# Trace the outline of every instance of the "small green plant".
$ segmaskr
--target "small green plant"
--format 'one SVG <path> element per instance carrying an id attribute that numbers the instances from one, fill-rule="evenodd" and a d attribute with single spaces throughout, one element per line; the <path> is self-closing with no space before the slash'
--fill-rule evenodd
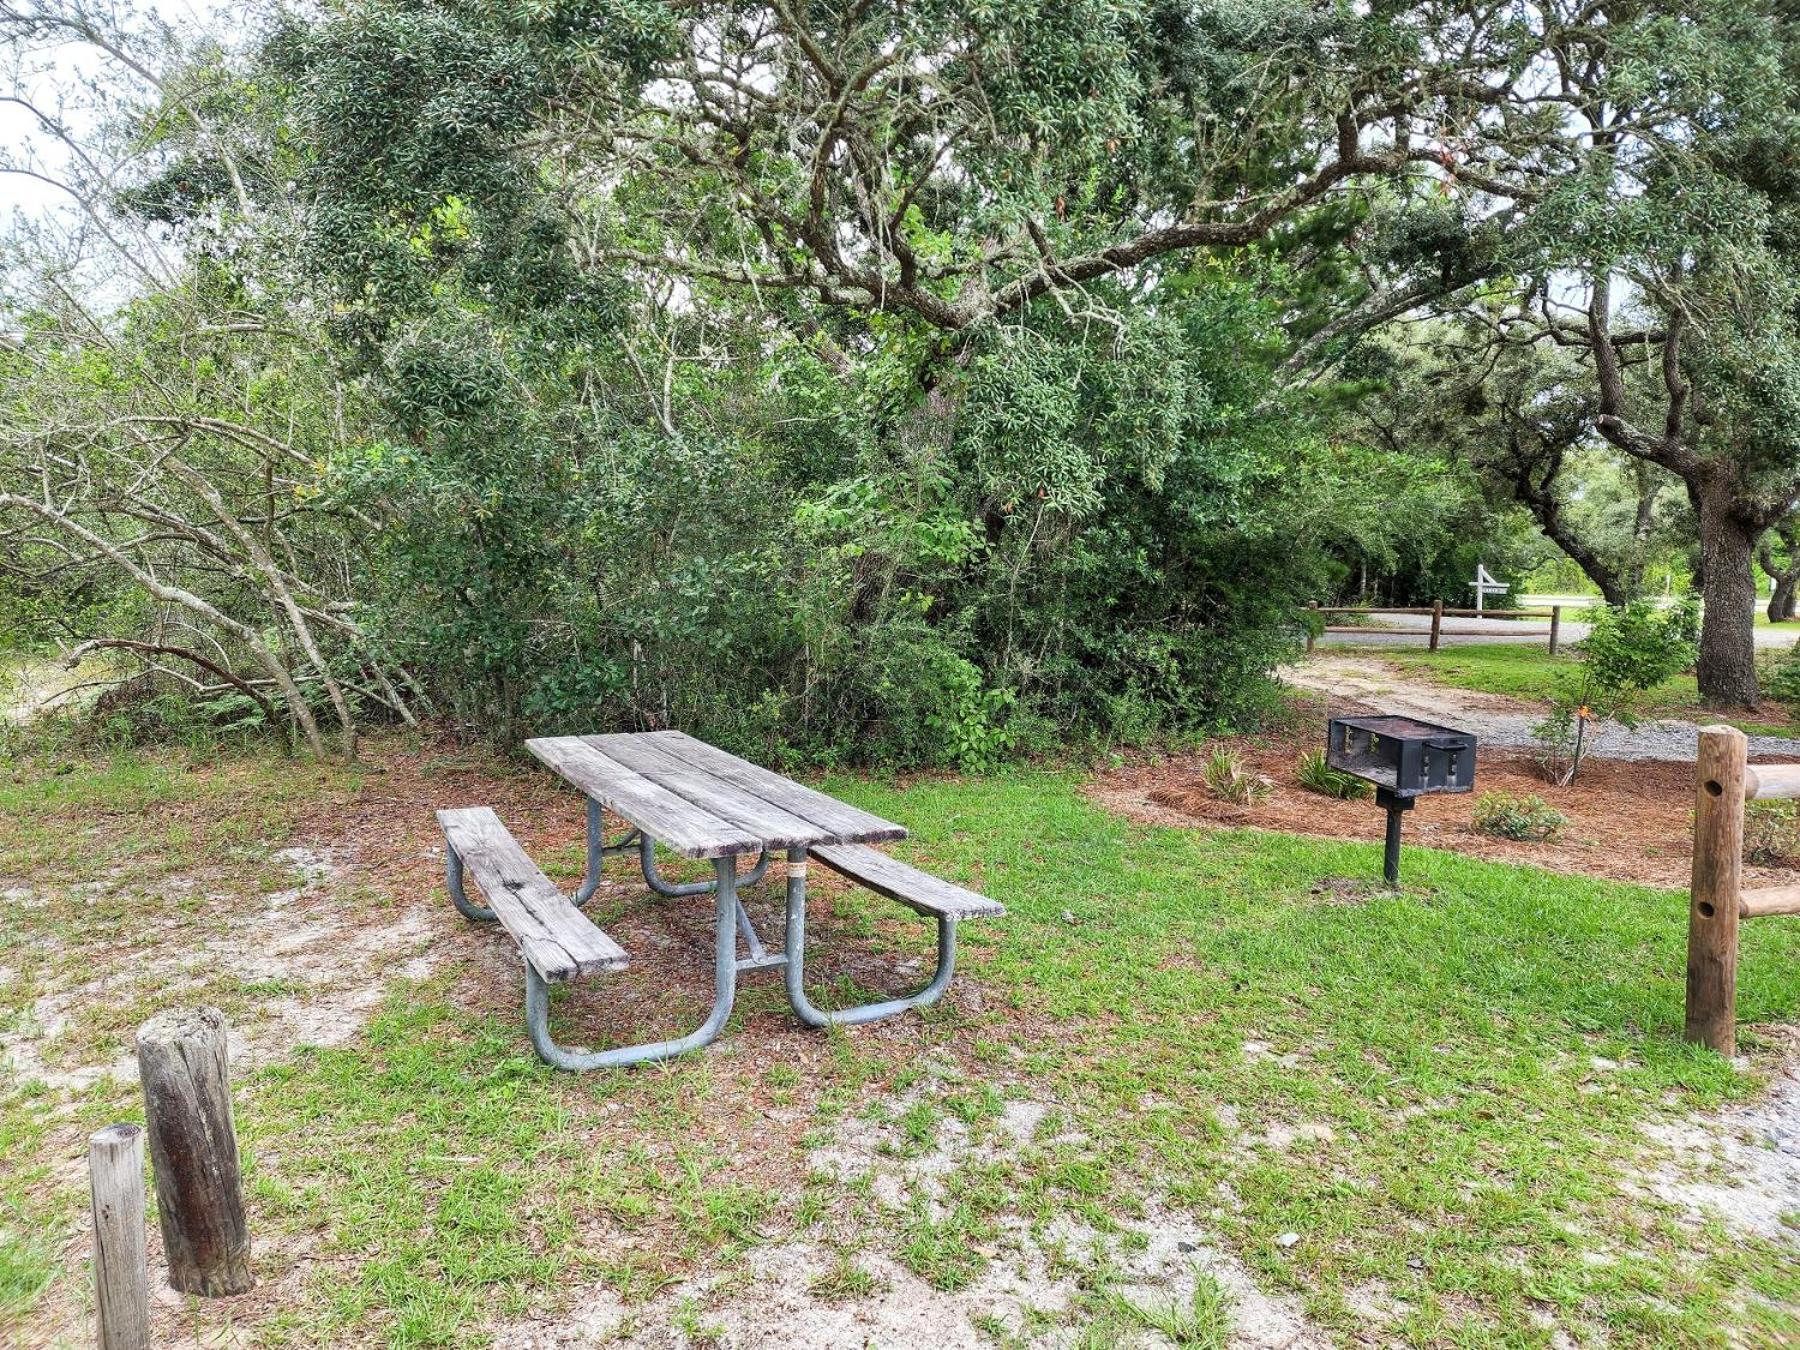
<path id="1" fill-rule="evenodd" d="M 1344 800 L 1360 799 L 1369 795 L 1370 785 L 1364 780 L 1330 766 L 1323 750 L 1314 749 L 1301 753 L 1295 775 L 1302 786 L 1321 795 Z"/>
<path id="2" fill-rule="evenodd" d="M 1746 805 L 1744 827 L 1744 856 L 1747 861 L 1764 865 L 1779 864 L 1800 855 L 1800 802 L 1786 799 L 1751 801 Z"/>
<path id="3" fill-rule="evenodd" d="M 830 1269 L 814 1278 L 810 1286 L 811 1292 L 822 1301 L 832 1302 L 865 1297 L 884 1287 L 884 1282 L 860 1265 L 851 1253 L 839 1251 Z"/>
<path id="4" fill-rule="evenodd" d="M 1481 794 L 1475 805 L 1473 823 L 1478 830 L 1497 837 L 1520 841 L 1544 841 L 1556 837 L 1567 820 L 1566 815 L 1552 807 L 1536 794 L 1520 796 L 1506 793 L 1492 792 Z"/>
<path id="5" fill-rule="evenodd" d="M 1210 752 L 1202 774 L 1203 783 L 1212 795 L 1233 805 L 1245 805 L 1268 796 L 1273 786 L 1267 778 L 1245 767 L 1240 756 L 1225 747 L 1216 747 Z"/>
<path id="6" fill-rule="evenodd" d="M 1761 681 L 1763 693 L 1776 701 L 1792 707 L 1800 707 L 1800 647 L 1793 651 L 1775 654 L 1767 662 Z"/>
<path id="7" fill-rule="evenodd" d="M 1564 677 L 1552 695 L 1550 713 L 1531 729 L 1545 777 L 1561 786 L 1576 780 L 1590 734 L 1589 723 L 1606 717 L 1633 726 L 1635 706 L 1643 694 L 1691 665 L 1697 656 L 1698 601 L 1690 595 L 1665 609 L 1644 600 L 1598 610 L 1588 637 L 1581 644 L 1582 660 L 1572 680 Z"/>
<path id="8" fill-rule="evenodd" d="M 1178 1299 L 1155 1305 L 1138 1304 L 1115 1292 L 1112 1296 L 1113 1307 L 1147 1329 L 1157 1331 L 1176 1345 L 1201 1347 L 1205 1350 L 1222 1350 L 1231 1343 L 1233 1298 L 1216 1277 L 1196 1267 L 1194 1288 L 1185 1305 Z"/>

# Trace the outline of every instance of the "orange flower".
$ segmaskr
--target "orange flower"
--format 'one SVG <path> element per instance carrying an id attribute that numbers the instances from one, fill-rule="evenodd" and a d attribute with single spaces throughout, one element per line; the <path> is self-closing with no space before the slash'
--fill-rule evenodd
<path id="1" fill-rule="evenodd" d="M 1587 705 L 1581 705 L 1577 711 L 1577 716 L 1584 720 L 1588 719 L 1591 715 Z"/>

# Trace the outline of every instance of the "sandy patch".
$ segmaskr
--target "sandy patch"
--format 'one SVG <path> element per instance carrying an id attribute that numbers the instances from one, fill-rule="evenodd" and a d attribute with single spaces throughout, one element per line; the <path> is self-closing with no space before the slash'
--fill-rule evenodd
<path id="1" fill-rule="evenodd" d="M 1005 1214 L 975 1249 L 986 1261 L 970 1285 L 953 1291 L 935 1287 L 889 1253 L 901 1244 L 879 1221 L 827 1219 L 821 1232 L 753 1250 L 736 1268 L 703 1271 L 646 1303 L 630 1306 L 609 1288 L 592 1289 L 566 1312 L 529 1319 L 502 1333 L 494 1343 L 505 1350 L 604 1344 L 646 1347 L 881 1347 L 885 1350 L 974 1350 L 994 1344 L 997 1332 L 1034 1346 L 1073 1345 L 1086 1314 L 1077 1301 L 1092 1294 L 1094 1271 L 1107 1271 L 1108 1307 L 1116 1317 L 1141 1308 L 1144 1326 L 1119 1344 L 1158 1347 L 1174 1343 L 1151 1325 L 1187 1316 L 1202 1278 L 1221 1289 L 1230 1312 L 1230 1344 L 1248 1350 L 1313 1350 L 1332 1341 L 1306 1319 L 1297 1298 L 1266 1294 L 1200 1218 L 1154 1201 L 1107 1232 L 1064 1215 L 1043 1223 Z M 972 1125 L 948 1113 L 937 1119 L 928 1147 L 908 1139 L 903 1119 L 909 1111 L 968 1085 L 949 1059 L 931 1059 L 913 1085 L 882 1102 L 878 1113 L 844 1118 L 807 1157 L 809 1169 L 868 1187 L 885 1217 L 896 1223 L 919 1209 L 942 1220 L 947 1182 L 962 1166 L 1012 1160 L 1043 1148 L 1079 1148 L 1087 1141 L 1055 1103 L 1014 1097 Z M 839 1295 L 846 1258 L 868 1281 L 866 1291 L 848 1298 Z"/>
<path id="2" fill-rule="evenodd" d="M 15 1027 L 0 1034 L 0 1064 L 19 1082 L 36 1080 L 59 1092 L 78 1094 L 103 1077 L 136 1080 L 135 1056 L 128 1043 L 108 1053 L 89 1051 L 72 1064 L 56 1045 L 86 1005 L 151 997 L 166 1005 L 190 989 L 199 997 L 219 972 L 229 972 L 256 996 L 249 1011 L 231 1018 L 230 1051 L 234 1070 L 244 1072 L 288 1055 L 299 1046 L 338 1046 L 353 1037 L 385 995 L 386 979 L 397 974 L 419 979 L 432 971 L 444 930 L 424 908 L 382 909 L 341 902 L 336 893 L 353 869 L 353 859 L 322 849 L 289 848 L 272 855 L 295 870 L 296 886 L 242 902 L 222 895 L 208 900 L 235 907 L 228 923 L 200 927 L 178 909 L 151 920 L 141 952 L 90 980 L 42 992 Z M 164 890 L 193 890 L 178 883 L 164 883 Z"/>
<path id="3" fill-rule="evenodd" d="M 1783 1028 L 1786 1049 L 1771 1067 L 1768 1087 L 1757 1099 L 1709 1114 L 1644 1125 L 1644 1132 L 1667 1152 L 1648 1171 L 1642 1186 L 1653 1195 L 1680 1208 L 1695 1225 L 1715 1218 L 1736 1232 L 1800 1247 L 1800 1028 Z"/>

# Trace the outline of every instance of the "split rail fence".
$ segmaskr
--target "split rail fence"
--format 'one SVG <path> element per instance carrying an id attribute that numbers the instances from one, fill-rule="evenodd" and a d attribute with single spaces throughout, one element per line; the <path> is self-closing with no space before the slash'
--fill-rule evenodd
<path id="1" fill-rule="evenodd" d="M 1324 606 L 1310 601 L 1305 613 L 1322 617 L 1338 614 L 1367 615 L 1400 615 L 1431 616 L 1427 650 L 1436 651 L 1440 648 L 1443 618 L 1544 618 L 1543 610 L 1446 608 L 1440 600 L 1429 607 Z M 1553 656 L 1559 652 L 1562 605 L 1554 605 L 1549 612 L 1548 652 Z M 1331 626 L 1326 624 L 1321 631 L 1345 633 L 1380 631 L 1391 632 L 1407 630 L 1374 630 L 1349 626 Z M 1314 649 L 1318 626 L 1308 625 L 1306 647 L 1309 652 Z"/>
<path id="2" fill-rule="evenodd" d="M 1688 1041 L 1706 1044 L 1727 1057 L 1735 1053 L 1737 971 L 1740 921 L 1774 915 L 1800 915 L 1800 885 L 1747 889 L 1742 886 L 1744 820 L 1747 801 L 1800 797 L 1800 763 L 1748 765 L 1746 734 L 1730 726 L 1711 726 L 1700 729 L 1686 977 L 1685 1037 Z"/>

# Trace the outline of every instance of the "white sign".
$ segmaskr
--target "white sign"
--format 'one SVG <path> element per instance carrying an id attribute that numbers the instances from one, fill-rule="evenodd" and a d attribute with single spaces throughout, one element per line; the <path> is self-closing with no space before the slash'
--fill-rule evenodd
<path id="1" fill-rule="evenodd" d="M 1509 588 L 1507 584 L 1498 581 L 1490 575 L 1484 564 L 1478 563 L 1477 574 L 1472 586 L 1476 593 L 1475 607 L 1478 613 L 1483 610 L 1485 598 L 1491 594 L 1504 594 Z"/>

